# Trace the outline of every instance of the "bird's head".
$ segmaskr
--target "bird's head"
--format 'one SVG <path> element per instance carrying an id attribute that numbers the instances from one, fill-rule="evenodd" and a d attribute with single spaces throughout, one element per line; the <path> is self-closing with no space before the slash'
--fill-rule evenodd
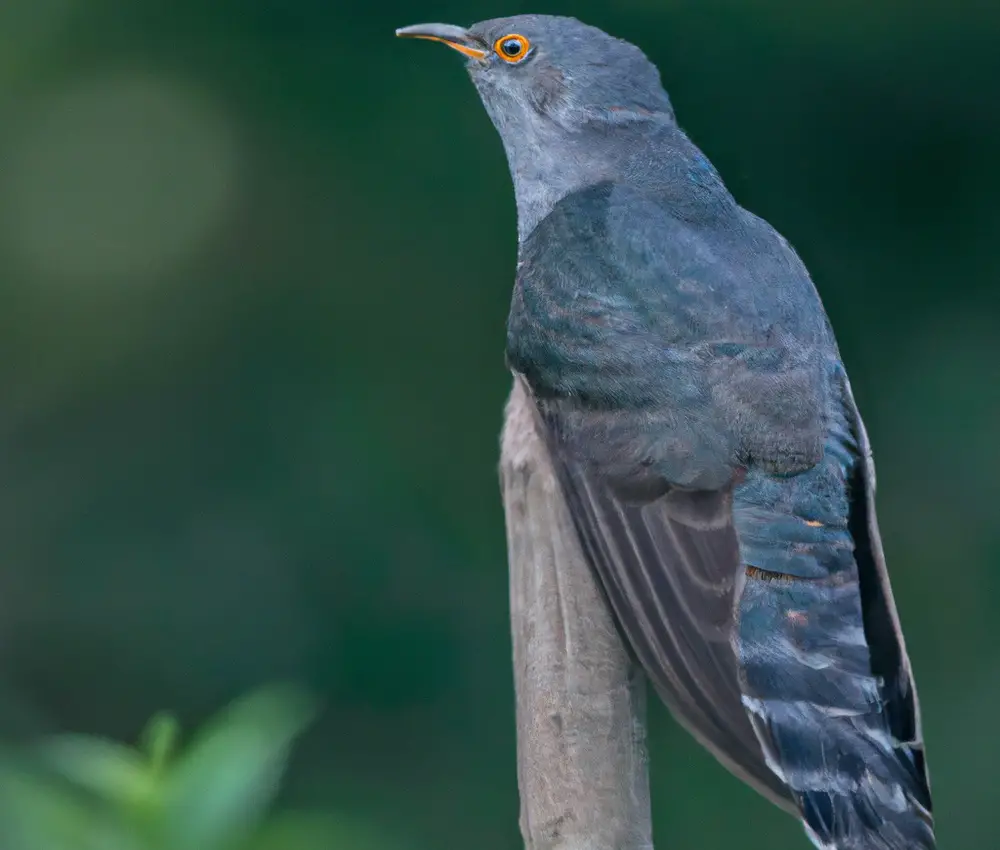
<path id="1" fill-rule="evenodd" d="M 485 21 L 466 28 L 443 24 L 416 25 L 397 30 L 398 36 L 434 40 L 448 45 L 466 57 L 468 70 L 486 109 L 503 142 L 515 188 L 519 237 L 523 240 L 560 199 L 578 189 L 600 182 L 648 172 L 661 157 L 651 155 L 647 139 L 677 130 L 673 112 L 656 67 L 634 46 L 572 18 L 537 15 L 523 15 Z M 652 186 L 655 174 L 645 181 Z"/>
<path id="2" fill-rule="evenodd" d="M 424 24 L 397 29 L 397 36 L 435 40 L 452 47 L 467 58 L 467 67 L 490 117 L 508 145 L 512 141 L 507 135 L 554 125 L 570 130 L 589 124 L 617 124 L 654 117 L 673 120 L 673 113 L 656 68 L 637 47 L 572 18 L 537 15 L 522 15 L 484 21 L 467 28 L 444 24 Z"/>

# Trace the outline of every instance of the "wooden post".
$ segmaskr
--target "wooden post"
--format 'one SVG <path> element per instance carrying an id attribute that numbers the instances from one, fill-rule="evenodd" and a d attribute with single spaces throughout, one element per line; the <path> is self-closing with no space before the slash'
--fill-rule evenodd
<path id="1" fill-rule="evenodd" d="M 507 527 L 516 707 L 520 825 L 526 850 L 652 850 L 645 726 L 645 679 L 624 648 L 605 601 L 580 548 L 547 451 L 536 430 L 532 404 L 521 381 L 517 379 L 507 405 L 502 441 L 501 480 Z"/>

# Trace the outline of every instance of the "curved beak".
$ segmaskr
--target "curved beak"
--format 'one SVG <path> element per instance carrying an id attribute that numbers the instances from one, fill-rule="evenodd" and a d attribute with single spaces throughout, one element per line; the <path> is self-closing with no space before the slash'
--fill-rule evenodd
<path id="1" fill-rule="evenodd" d="M 470 58 L 481 60 L 487 58 L 488 52 L 485 44 L 462 27 L 446 24 L 432 23 L 414 25 L 401 28 L 395 31 L 397 37 L 423 39 L 441 42 Z"/>

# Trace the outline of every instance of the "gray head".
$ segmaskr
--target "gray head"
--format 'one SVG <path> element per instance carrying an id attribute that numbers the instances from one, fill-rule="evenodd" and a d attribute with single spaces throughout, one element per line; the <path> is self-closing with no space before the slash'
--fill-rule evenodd
<path id="1" fill-rule="evenodd" d="M 484 21 L 467 28 L 443 24 L 416 25 L 397 30 L 397 36 L 439 40 L 466 56 L 468 70 L 488 113 L 504 143 L 517 194 L 520 230 L 522 238 L 557 199 L 581 185 L 616 176 L 632 139 L 653 127 L 674 126 L 674 113 L 657 69 L 637 47 L 572 18 L 537 15 L 523 15 Z"/>

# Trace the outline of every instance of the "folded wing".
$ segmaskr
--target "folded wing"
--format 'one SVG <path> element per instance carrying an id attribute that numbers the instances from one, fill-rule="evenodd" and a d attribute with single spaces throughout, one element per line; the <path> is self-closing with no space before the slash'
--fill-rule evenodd
<path id="1" fill-rule="evenodd" d="M 777 804 L 792 810 L 792 802 L 784 785 L 767 764 L 741 699 L 735 655 L 731 642 L 734 628 L 735 602 L 743 574 L 738 542 L 732 520 L 731 490 L 693 492 L 673 491 L 647 502 L 626 498 L 553 443 L 551 450 L 579 536 L 604 589 L 625 638 L 675 717 L 731 771 Z"/>

